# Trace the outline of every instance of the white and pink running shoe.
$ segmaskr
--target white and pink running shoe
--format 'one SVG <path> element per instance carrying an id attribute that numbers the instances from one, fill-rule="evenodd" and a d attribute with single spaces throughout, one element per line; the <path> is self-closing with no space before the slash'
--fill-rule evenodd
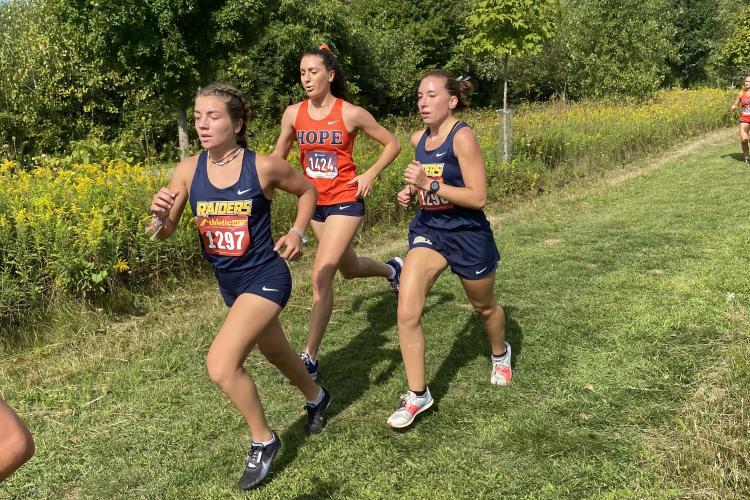
<path id="1" fill-rule="evenodd" d="M 492 356 L 492 370 L 490 380 L 492 385 L 507 386 L 510 382 L 512 374 L 511 369 L 511 347 L 509 343 L 505 342 L 506 349 L 506 353 L 502 358 L 496 359 Z"/>
<path id="2" fill-rule="evenodd" d="M 417 415 L 429 409 L 433 404 L 433 399 L 428 388 L 423 396 L 417 396 L 414 392 L 410 391 L 401 396 L 400 407 L 388 418 L 387 423 L 390 427 L 400 429 L 405 428 L 411 425 Z"/>

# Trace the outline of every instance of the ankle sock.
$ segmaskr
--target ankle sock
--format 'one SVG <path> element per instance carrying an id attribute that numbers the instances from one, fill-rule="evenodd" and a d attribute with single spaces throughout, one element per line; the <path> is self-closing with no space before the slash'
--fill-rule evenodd
<path id="1" fill-rule="evenodd" d="M 396 274 L 396 270 L 395 267 L 389 264 L 385 264 L 391 269 L 391 275 L 387 279 L 391 281 L 395 278 Z"/>
<path id="2" fill-rule="evenodd" d="M 254 445 L 258 445 L 267 446 L 275 442 L 276 441 L 276 437 L 277 436 L 273 435 L 272 439 L 267 441 L 258 442 L 254 441 L 253 442 Z"/>
<path id="3" fill-rule="evenodd" d="M 308 399 L 308 404 L 312 406 L 317 406 L 323 401 L 324 397 L 324 392 L 322 387 L 319 387 L 319 391 L 318 395 L 314 400 L 310 401 Z"/>
<path id="4" fill-rule="evenodd" d="M 508 352 L 507 347 L 504 352 L 500 355 L 495 355 L 497 354 L 492 353 L 491 357 L 492 361 L 501 361 L 507 356 Z"/>
<path id="5" fill-rule="evenodd" d="M 418 397 L 424 397 L 427 391 L 427 389 L 426 388 L 421 391 L 410 391 L 413 393 Z"/>

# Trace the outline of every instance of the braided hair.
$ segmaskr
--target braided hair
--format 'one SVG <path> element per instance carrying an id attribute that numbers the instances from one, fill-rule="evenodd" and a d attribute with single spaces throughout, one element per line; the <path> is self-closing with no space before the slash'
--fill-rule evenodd
<path id="1" fill-rule="evenodd" d="M 334 56 L 331 50 L 327 44 L 321 44 L 318 48 L 312 49 L 305 52 L 302 57 L 310 55 L 321 57 L 324 65 L 328 71 L 334 70 L 334 78 L 330 85 L 331 94 L 338 98 L 349 100 L 348 87 L 346 79 L 337 60 Z"/>
<path id="2" fill-rule="evenodd" d="M 247 100 L 241 91 L 231 85 L 220 83 L 212 83 L 198 90 L 196 97 L 203 96 L 214 96 L 222 98 L 226 104 L 228 114 L 233 121 L 241 121 L 241 128 L 236 135 L 237 143 L 244 148 L 247 148 L 247 140 L 246 133 L 248 117 L 249 113 Z"/>

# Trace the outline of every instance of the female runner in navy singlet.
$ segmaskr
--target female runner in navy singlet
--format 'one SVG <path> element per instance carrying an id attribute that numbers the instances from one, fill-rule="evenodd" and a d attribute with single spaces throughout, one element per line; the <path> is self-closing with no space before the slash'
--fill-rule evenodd
<path id="1" fill-rule="evenodd" d="M 425 337 L 420 323 L 427 294 L 441 273 L 448 267 L 458 276 L 470 302 L 483 321 L 492 351 L 491 384 L 507 385 L 511 378 L 511 349 L 504 336 L 505 317 L 502 307 L 497 304 L 494 293 L 495 273 L 500 258 L 489 223 L 483 211 L 487 196 L 485 171 L 481 151 L 474 133 L 469 126 L 454 117 L 454 112 L 466 108 L 464 96 L 472 88 L 467 79 L 458 80 L 444 70 L 428 72 L 421 80 L 418 91 L 418 109 L 426 129 L 415 132 L 411 137 L 416 159 L 407 166 L 403 177 L 407 185 L 397 196 L 398 204 L 406 209 L 418 195 L 419 208 L 409 227 L 409 248 L 401 275 L 397 317 L 400 346 L 408 384 L 408 392 L 402 396 L 400 406 L 388 419 L 387 424 L 394 428 L 405 428 L 412 424 L 416 415 L 430 408 L 434 402 L 425 381 Z"/>
<path id="2" fill-rule="evenodd" d="M 330 402 L 330 394 L 309 377 L 304 364 L 289 345 L 278 318 L 291 293 L 291 276 L 285 260 L 297 260 L 302 254 L 303 234 L 315 208 L 317 196 L 313 186 L 284 160 L 277 157 L 258 155 L 246 148 L 245 133 L 248 114 L 246 100 L 238 90 L 228 85 L 212 84 L 200 90 L 195 99 L 194 122 L 204 151 L 180 162 L 175 169 L 169 186 L 154 195 L 151 208 L 154 217 L 152 228 L 157 238 L 166 239 L 175 231 L 185 206 L 189 199 L 200 237 L 204 257 L 212 264 L 224 301 L 230 309 L 208 352 L 207 367 L 209 377 L 230 399 L 244 417 L 252 436 L 244 471 L 238 485 L 242 489 L 254 488 L 266 477 L 273 459 L 280 447 L 280 439 L 269 427 L 255 384 L 242 365 L 254 346 L 302 392 L 307 401 L 308 420 L 305 429 L 308 434 L 319 433 L 325 424 L 325 411 Z M 297 218 L 288 234 L 281 236 L 275 245 L 271 237 L 270 208 L 273 192 L 277 188 L 298 196 Z"/>

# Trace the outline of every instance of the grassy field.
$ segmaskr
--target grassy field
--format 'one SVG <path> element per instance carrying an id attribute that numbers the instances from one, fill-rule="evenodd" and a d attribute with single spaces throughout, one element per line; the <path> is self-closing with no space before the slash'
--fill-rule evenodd
<path id="1" fill-rule="evenodd" d="M 750 246 L 749 167 L 741 162 L 734 133 L 724 129 L 663 155 L 586 181 L 578 181 L 547 196 L 489 210 L 502 258 L 496 291 L 507 313 L 507 334 L 515 355 L 512 386 L 502 389 L 489 385 L 488 345 L 456 278 L 448 272 L 437 282 L 426 312 L 428 379 L 437 406 L 406 433 L 391 432 L 384 423 L 405 387 L 395 327 L 395 299 L 383 280 L 338 281 L 334 315 L 320 356 L 322 382 L 334 393 L 329 425 L 322 434 L 306 439 L 302 430 L 304 401 L 257 352 L 245 364 L 258 382 L 270 421 L 285 444 L 267 485 L 251 494 L 234 491 L 249 438 L 241 418 L 205 374 L 205 355 L 226 311 L 209 274 L 176 284 L 170 292 L 142 305 L 143 315 L 114 317 L 73 307 L 41 334 L 36 348 L 0 353 L 0 386 L 4 398 L 17 408 L 36 436 L 37 456 L 0 488 L 0 498 L 414 498 L 745 497 L 750 495 L 750 417 L 747 410 L 750 382 Z M 303 344 L 310 300 L 309 257 L 294 266 L 296 290 L 281 319 L 295 347 Z M 403 226 L 378 234 L 377 243 L 360 244 L 361 252 L 384 257 L 404 251 Z"/>

